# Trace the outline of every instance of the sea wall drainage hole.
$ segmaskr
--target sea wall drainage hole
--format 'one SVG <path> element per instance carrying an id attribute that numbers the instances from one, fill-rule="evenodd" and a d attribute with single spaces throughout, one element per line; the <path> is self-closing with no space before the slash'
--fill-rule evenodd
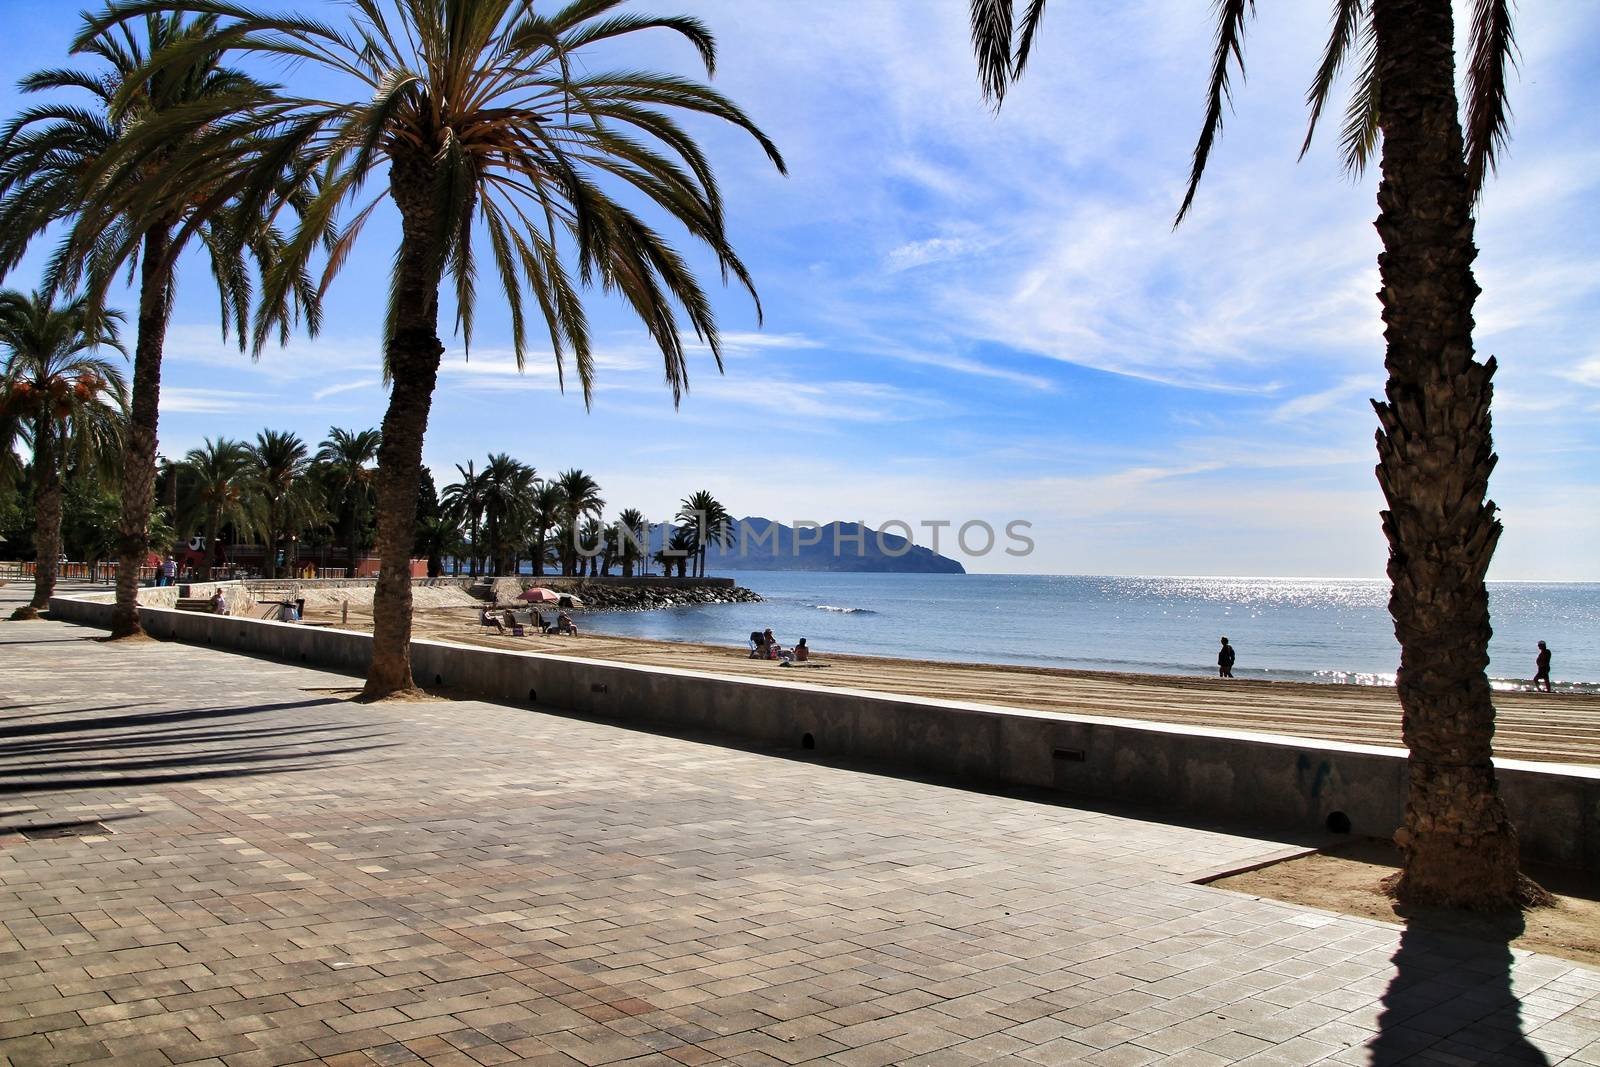
<path id="1" fill-rule="evenodd" d="M 801 741 L 801 748 L 807 750 L 814 750 L 816 746 L 815 738 L 810 732 L 803 734 Z"/>
<path id="2" fill-rule="evenodd" d="M 442 675 L 436 674 L 434 682 L 435 685 L 442 687 L 444 683 Z"/>
<path id="3" fill-rule="evenodd" d="M 599 683 L 595 683 L 590 686 L 591 693 L 598 694 L 603 694 L 607 692 L 607 685 Z"/>
<path id="4" fill-rule="evenodd" d="M 1341 811 L 1334 811 L 1327 816 L 1326 827 L 1329 832 L 1340 834 L 1349 834 L 1352 830 L 1352 823 L 1347 814 Z"/>
<path id="5" fill-rule="evenodd" d="M 528 691 L 528 695 L 527 699 L 529 703 L 537 703 L 537 694 L 535 689 L 531 688 Z"/>
<path id="6" fill-rule="evenodd" d="M 1054 760 L 1070 762 L 1084 762 L 1086 757 L 1084 750 L 1078 749 L 1072 749 L 1058 748 L 1053 750 L 1052 756 Z"/>

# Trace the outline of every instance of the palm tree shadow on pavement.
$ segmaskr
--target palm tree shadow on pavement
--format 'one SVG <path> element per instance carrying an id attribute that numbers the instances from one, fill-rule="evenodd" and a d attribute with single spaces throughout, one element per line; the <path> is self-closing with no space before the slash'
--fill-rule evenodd
<path id="1" fill-rule="evenodd" d="M 376 740 L 384 735 L 381 723 L 257 722 L 237 718 L 279 711 L 301 711 L 338 702 L 325 698 L 263 704 L 239 708 L 188 708 L 0 725 L 0 739 L 7 741 L 0 755 L 0 796 L 57 794 L 138 786 L 169 785 L 261 775 L 278 775 L 329 769 L 345 758 L 394 745 Z"/>
<path id="2" fill-rule="evenodd" d="M 1472 924 L 1482 939 L 1468 939 L 1458 934 L 1460 914 L 1431 913 L 1409 917 L 1393 959 L 1394 974 L 1383 996 L 1377 1034 L 1367 1045 L 1373 1067 L 1415 1063 L 1549 1065 L 1551 1061 L 1525 1035 L 1513 974 L 1515 958 L 1509 944 L 1525 929 L 1520 913 L 1476 919 Z"/>

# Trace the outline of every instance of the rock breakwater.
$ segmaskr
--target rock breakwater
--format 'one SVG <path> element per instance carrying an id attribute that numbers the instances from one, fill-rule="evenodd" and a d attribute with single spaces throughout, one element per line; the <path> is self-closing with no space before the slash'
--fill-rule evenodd
<path id="1" fill-rule="evenodd" d="M 579 598 L 585 611 L 643 611 L 693 605 L 761 602 L 763 598 L 753 590 L 727 582 L 697 582 L 692 580 L 670 579 L 657 583 L 646 580 L 613 579 L 532 578 L 525 576 L 517 579 L 503 578 L 493 580 L 493 600 L 501 606 L 514 605 L 523 591 L 532 586 L 542 586 L 562 594 L 572 594 Z"/>

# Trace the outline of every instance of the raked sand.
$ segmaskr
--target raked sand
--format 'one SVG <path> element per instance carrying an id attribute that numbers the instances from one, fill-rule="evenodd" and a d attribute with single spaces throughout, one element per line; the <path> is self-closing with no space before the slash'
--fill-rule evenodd
<path id="1" fill-rule="evenodd" d="M 1400 708 L 1393 688 L 1092 672 L 1015 666 L 952 663 L 834 654 L 818 649 L 810 667 L 783 668 L 776 662 L 749 659 L 746 649 L 583 634 L 578 637 L 499 637 L 484 634 L 476 621 L 479 604 L 457 589 L 416 589 L 415 637 L 779 680 L 793 683 L 850 688 L 1039 710 L 1287 734 L 1305 737 L 1394 746 L 1400 746 Z M 1496 693 L 1498 757 L 1600 765 L 1600 697 L 1590 695 Z M 307 622 L 339 625 L 343 596 L 329 592 L 307 602 Z M 350 598 L 349 627 L 370 629 L 370 601 Z"/>

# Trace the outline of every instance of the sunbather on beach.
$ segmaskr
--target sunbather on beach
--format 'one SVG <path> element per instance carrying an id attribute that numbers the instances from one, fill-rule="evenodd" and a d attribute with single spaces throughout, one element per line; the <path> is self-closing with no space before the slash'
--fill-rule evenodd
<path id="1" fill-rule="evenodd" d="M 556 632 L 563 634 L 578 635 L 578 630 L 571 618 L 564 610 L 558 614 L 556 628 Z"/>
<path id="2" fill-rule="evenodd" d="M 806 662 L 809 658 L 809 649 L 806 638 L 802 637 L 793 650 L 793 657 L 796 662 Z"/>
<path id="3" fill-rule="evenodd" d="M 497 632 L 504 633 L 504 627 L 500 619 L 492 615 L 486 606 L 480 613 L 480 625 L 488 627 L 493 627 Z"/>

